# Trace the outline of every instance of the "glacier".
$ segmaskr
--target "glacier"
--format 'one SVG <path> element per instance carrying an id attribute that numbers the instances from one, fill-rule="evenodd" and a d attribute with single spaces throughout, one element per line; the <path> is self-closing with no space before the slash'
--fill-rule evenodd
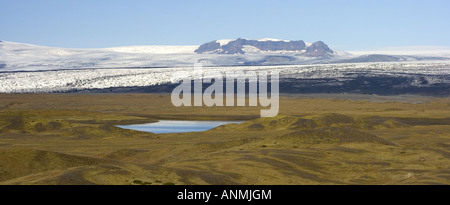
<path id="1" fill-rule="evenodd" d="M 185 66 L 187 67 L 163 68 L 114 68 L 104 69 L 100 68 L 82 69 L 50 70 L 15 72 L 0 72 L 0 93 L 30 93 L 53 92 L 69 92 L 93 89 L 101 89 L 119 87 L 140 87 L 178 83 L 181 79 L 173 75 L 178 71 L 192 72 L 193 66 Z M 420 83 L 415 83 L 414 78 L 409 86 L 430 86 L 436 84 L 445 84 L 450 85 L 450 61 L 441 61 L 439 62 L 432 61 L 428 62 L 396 62 L 332 64 L 302 65 L 272 66 L 236 66 L 204 67 L 203 71 L 218 71 L 223 74 L 228 71 L 253 71 L 257 72 L 266 71 L 278 71 L 280 75 L 280 82 L 284 79 L 336 79 L 341 81 L 345 81 L 360 76 L 368 77 L 387 76 L 416 78 L 420 74 L 420 81 L 426 81 L 426 84 Z"/>
<path id="2" fill-rule="evenodd" d="M 300 56 L 298 52 L 287 51 L 269 52 L 260 51 L 250 47 L 246 47 L 246 54 L 223 55 L 219 54 L 194 54 L 195 49 L 199 46 L 135 46 L 93 49 L 58 48 L 3 41 L 0 44 L 0 93 L 36 93 L 59 92 L 74 92 L 97 89 L 132 87 L 144 87 L 178 83 L 180 79 L 171 75 L 177 71 L 192 71 L 194 63 L 203 63 L 204 71 L 215 70 L 223 73 L 227 71 L 279 71 L 281 82 L 286 90 L 302 92 L 296 87 L 321 86 L 341 86 L 340 92 L 345 92 L 349 83 L 354 84 L 355 80 L 364 81 L 362 85 L 370 83 L 374 78 L 401 79 L 401 83 L 393 83 L 390 88 L 395 89 L 407 87 L 422 88 L 439 88 L 439 93 L 448 93 L 450 89 L 450 50 L 440 48 L 436 51 L 424 49 L 414 52 L 409 50 L 401 52 L 392 51 L 382 52 L 351 52 L 337 51 L 334 56 L 327 58 L 319 58 Z M 228 39 L 219 42 L 226 43 Z M 392 62 L 382 62 L 390 59 Z M 370 62 L 379 60 L 380 62 Z"/>

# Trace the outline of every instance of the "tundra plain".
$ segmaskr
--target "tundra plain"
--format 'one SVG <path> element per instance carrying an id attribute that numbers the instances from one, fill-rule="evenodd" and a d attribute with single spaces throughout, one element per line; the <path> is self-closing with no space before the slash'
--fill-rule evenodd
<path id="1" fill-rule="evenodd" d="M 260 107 L 174 107 L 171 103 L 169 94 L 0 94 L 0 184 L 98 184 L 161 185 L 177 184 L 326 184 L 450 184 L 450 98 L 414 96 L 391 96 L 325 94 L 315 95 L 285 94 L 280 96 L 280 111 L 278 116 L 271 118 L 259 118 Z M 192 120 L 239 120 L 245 123 L 224 125 L 204 132 L 157 134 L 121 129 L 114 125 L 137 124 L 155 122 L 161 119 Z"/>

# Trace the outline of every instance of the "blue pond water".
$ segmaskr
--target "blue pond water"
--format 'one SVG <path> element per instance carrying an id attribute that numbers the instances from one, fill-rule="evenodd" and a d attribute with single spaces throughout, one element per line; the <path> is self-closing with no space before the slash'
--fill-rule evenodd
<path id="1" fill-rule="evenodd" d="M 236 124 L 243 123 L 240 121 L 191 121 L 169 120 L 161 120 L 154 123 L 143 124 L 131 125 L 122 125 L 116 126 L 124 129 L 128 129 L 140 131 L 149 132 L 157 134 L 162 133 L 174 133 L 193 132 L 197 132 L 204 131 L 226 124 Z"/>

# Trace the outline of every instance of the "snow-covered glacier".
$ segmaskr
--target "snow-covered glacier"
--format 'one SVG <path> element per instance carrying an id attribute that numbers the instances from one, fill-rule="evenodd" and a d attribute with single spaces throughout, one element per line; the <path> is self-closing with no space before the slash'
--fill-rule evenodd
<path id="1" fill-rule="evenodd" d="M 0 72 L 0 93 L 29 93 L 52 92 L 73 92 L 94 89 L 101 89 L 123 87 L 138 87 L 153 86 L 163 84 L 178 83 L 179 79 L 175 74 L 179 71 L 193 72 L 193 66 L 169 68 L 115 68 L 103 69 L 99 68 L 40 71 Z M 202 68 L 205 72 L 213 70 L 218 71 L 224 76 L 227 71 L 253 71 L 258 72 L 265 71 L 269 72 L 278 70 L 281 83 L 286 79 L 310 80 L 327 79 L 333 79 L 333 82 L 342 82 L 351 80 L 360 77 L 370 78 L 383 76 L 386 77 L 406 78 L 410 79 L 408 86 L 412 86 L 423 87 L 437 85 L 450 85 L 450 61 L 436 61 L 422 62 L 400 62 L 356 63 L 324 64 L 310 65 L 268 66 L 238 66 L 206 67 Z"/>

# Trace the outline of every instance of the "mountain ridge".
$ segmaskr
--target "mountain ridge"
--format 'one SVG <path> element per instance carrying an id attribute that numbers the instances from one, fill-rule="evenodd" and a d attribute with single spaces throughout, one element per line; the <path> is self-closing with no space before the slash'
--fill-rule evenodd
<path id="1" fill-rule="evenodd" d="M 301 56 L 312 57 L 327 57 L 331 56 L 336 53 L 328 47 L 328 45 L 321 41 L 315 42 L 308 46 L 303 40 L 296 40 L 290 41 L 274 39 L 269 39 L 251 40 L 239 38 L 235 40 L 217 40 L 208 42 L 201 45 L 194 52 L 198 54 L 243 54 L 247 53 L 246 49 L 255 51 L 264 52 L 299 52 Z"/>

